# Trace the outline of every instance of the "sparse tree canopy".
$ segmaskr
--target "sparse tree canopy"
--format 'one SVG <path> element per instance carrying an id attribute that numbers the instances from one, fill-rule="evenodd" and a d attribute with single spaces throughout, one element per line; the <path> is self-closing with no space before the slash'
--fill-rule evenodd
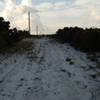
<path id="1" fill-rule="evenodd" d="M 100 28 L 87 28 L 85 29 L 77 27 L 66 27 L 62 29 L 59 29 L 56 33 L 55 37 L 61 41 L 63 42 L 67 42 L 74 46 L 76 48 L 80 49 L 84 51 L 99 51 L 100 53 L 100 45 L 99 47 L 100 39 Z"/>
<path id="2" fill-rule="evenodd" d="M 30 36 L 29 32 L 24 30 L 25 31 L 19 30 L 17 30 L 17 28 L 10 29 L 10 22 L 9 21 L 5 21 L 4 18 L 0 17 L 0 48 L 5 47 L 3 46 L 9 45 L 18 41 L 28 36 Z"/>

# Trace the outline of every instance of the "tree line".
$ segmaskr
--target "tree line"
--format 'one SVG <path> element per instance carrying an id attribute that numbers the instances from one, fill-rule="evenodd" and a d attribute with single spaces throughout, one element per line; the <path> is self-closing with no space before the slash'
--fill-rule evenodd
<path id="1" fill-rule="evenodd" d="M 100 28 L 88 28 L 84 29 L 79 27 L 65 27 L 62 29 L 57 30 L 56 34 L 52 36 L 54 37 L 60 41 L 63 42 L 67 42 L 69 43 L 76 48 L 81 50 L 83 51 L 87 51 L 92 52 L 96 51 L 100 52 L 100 43 L 99 45 L 100 41 Z"/>
<path id="2" fill-rule="evenodd" d="M 30 36 L 29 31 L 23 30 L 19 30 L 16 28 L 10 29 L 10 22 L 9 21 L 5 21 L 3 17 L 0 17 L 0 48 L 2 48 L 8 45 L 10 45 L 19 41 L 22 40 L 22 39 Z"/>

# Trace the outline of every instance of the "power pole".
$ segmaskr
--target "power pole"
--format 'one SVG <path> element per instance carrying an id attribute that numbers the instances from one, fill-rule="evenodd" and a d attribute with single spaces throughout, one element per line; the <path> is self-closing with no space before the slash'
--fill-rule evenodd
<path id="1" fill-rule="evenodd" d="M 36 33 L 38 36 L 38 25 L 36 25 Z"/>
<path id="2" fill-rule="evenodd" d="M 30 12 L 28 12 L 28 22 L 29 34 L 31 34 L 31 30 L 30 21 Z"/>

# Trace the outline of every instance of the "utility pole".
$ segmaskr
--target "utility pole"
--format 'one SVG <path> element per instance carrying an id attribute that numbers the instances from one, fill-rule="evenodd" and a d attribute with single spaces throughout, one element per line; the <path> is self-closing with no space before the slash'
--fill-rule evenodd
<path id="1" fill-rule="evenodd" d="M 38 36 L 38 25 L 36 25 L 36 33 Z"/>
<path id="2" fill-rule="evenodd" d="M 31 30 L 30 23 L 30 12 L 28 12 L 28 22 L 29 34 L 31 34 Z"/>

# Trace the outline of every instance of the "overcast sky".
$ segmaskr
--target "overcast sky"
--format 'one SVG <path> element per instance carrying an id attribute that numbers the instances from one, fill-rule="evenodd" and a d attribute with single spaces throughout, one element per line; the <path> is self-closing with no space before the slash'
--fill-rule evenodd
<path id="1" fill-rule="evenodd" d="M 27 29 L 27 12 L 30 11 L 31 13 L 31 28 L 34 33 L 36 24 L 40 24 L 38 25 L 42 28 L 39 30 L 43 30 L 44 27 L 50 32 L 52 33 L 56 31 L 59 27 L 60 28 L 67 26 L 72 26 L 89 27 L 100 27 L 100 0 L 0 0 L 0 15 L 4 17 L 6 19 L 11 21 L 11 25 L 12 27 L 15 26 L 23 29 Z"/>

